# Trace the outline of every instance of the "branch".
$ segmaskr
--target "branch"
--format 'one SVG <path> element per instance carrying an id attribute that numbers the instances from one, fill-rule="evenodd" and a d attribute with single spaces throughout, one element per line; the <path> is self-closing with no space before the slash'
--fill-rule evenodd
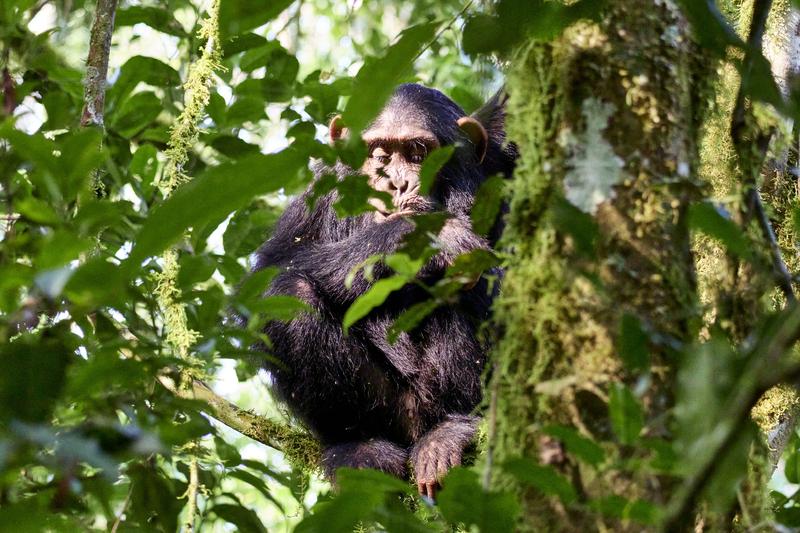
<path id="1" fill-rule="evenodd" d="M 763 46 L 763 40 L 772 0 L 755 0 L 754 4 L 751 24 L 743 66 L 740 85 L 732 117 L 731 135 L 740 163 L 744 170 L 744 174 L 742 178 L 744 202 L 743 219 L 745 223 L 755 217 L 763 235 L 769 246 L 773 272 L 777 284 L 790 303 L 796 300 L 792 284 L 792 277 L 783 259 L 773 228 L 764 208 L 756 183 L 755 173 L 760 170 L 766 155 L 772 135 L 771 132 L 759 135 L 755 140 L 755 149 L 747 139 L 749 126 L 745 101 L 746 97 L 745 90 L 753 68 L 754 54 L 760 54 Z M 751 161 L 749 156 L 756 158 Z"/>
<path id="2" fill-rule="evenodd" d="M 766 212 L 758 190 L 754 187 L 749 187 L 745 193 L 747 208 L 749 212 L 755 215 L 762 232 L 769 245 L 773 272 L 777 284 L 783 292 L 788 302 L 793 302 L 797 300 L 792 286 L 793 280 L 792 276 L 782 257 L 782 253 L 778 244 L 774 230 Z"/>
<path id="3" fill-rule="evenodd" d="M 720 463 L 720 458 L 748 429 L 751 409 L 762 395 L 769 389 L 780 383 L 788 382 L 798 384 L 800 365 L 782 368 L 781 361 L 786 353 L 800 338 L 800 306 L 795 302 L 787 306 L 780 318 L 775 320 L 776 326 L 774 331 L 762 332 L 760 341 L 747 354 L 747 363 L 734 389 L 734 394 L 720 419 L 730 421 L 728 425 L 718 424 L 710 434 L 715 440 L 706 447 L 703 459 L 695 473 L 688 478 L 681 489 L 676 492 L 668 507 L 663 529 L 669 532 L 687 531 L 694 518 L 693 512 L 704 489 L 712 479 Z"/>
<path id="4" fill-rule="evenodd" d="M 84 87 L 84 106 L 80 124 L 84 127 L 92 125 L 104 127 L 104 107 L 106 88 L 106 82 L 112 34 L 114 29 L 114 18 L 118 0 L 98 0 L 91 32 Z"/>
<path id="5" fill-rule="evenodd" d="M 291 463 L 312 471 L 320 467 L 321 449 L 318 441 L 305 431 L 299 430 L 243 409 L 218 395 L 204 383 L 198 380 L 193 380 L 191 389 L 180 388 L 168 377 L 160 377 L 159 382 L 180 398 L 201 400 L 209 406 L 209 415 L 223 424 L 256 441 L 282 452 Z"/>

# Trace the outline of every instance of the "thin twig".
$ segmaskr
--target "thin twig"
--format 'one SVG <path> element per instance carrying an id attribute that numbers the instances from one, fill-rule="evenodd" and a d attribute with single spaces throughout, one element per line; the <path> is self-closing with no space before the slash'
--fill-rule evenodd
<path id="1" fill-rule="evenodd" d="M 745 171 L 742 177 L 744 202 L 742 217 L 745 224 L 755 217 L 763 235 L 769 245 L 773 271 L 776 282 L 784 294 L 788 303 L 796 300 L 792 284 L 792 276 L 785 263 L 771 223 L 764 208 L 756 182 L 756 170 L 761 168 L 767 152 L 772 132 L 759 135 L 753 148 L 753 140 L 748 141 L 747 137 L 748 125 L 746 101 L 746 87 L 752 74 L 754 63 L 754 55 L 761 53 L 766 25 L 773 0 L 755 0 L 746 53 L 743 64 L 740 87 L 737 96 L 731 124 L 731 136 L 739 158 Z M 749 156 L 757 158 L 748 162 Z"/>
<path id="2" fill-rule="evenodd" d="M 91 125 L 104 127 L 104 109 L 106 89 L 106 82 L 112 35 L 114 28 L 114 21 L 118 0 L 98 0 L 91 32 L 84 90 L 84 106 L 80 124 L 84 127 Z"/>
<path id="3" fill-rule="evenodd" d="M 197 512 L 197 498 L 199 490 L 199 470 L 197 458 L 197 450 L 194 450 L 189 466 L 189 481 L 186 493 L 188 506 L 186 518 L 184 522 L 184 531 L 191 533 L 194 531 Z"/>
<path id="4" fill-rule="evenodd" d="M 761 358 L 752 354 L 748 364 L 741 373 L 733 395 L 723 412 L 732 424 L 718 427 L 716 442 L 707 447 L 701 465 L 672 497 L 663 526 L 664 530 L 670 532 L 688 530 L 695 518 L 694 511 L 704 489 L 713 477 L 718 465 L 719 455 L 734 444 L 740 435 L 748 428 L 750 409 L 764 392 L 762 375 L 777 365 L 788 347 L 795 342 L 800 334 L 800 310 L 797 306 L 792 289 L 789 284 L 787 315 L 787 319 L 780 325 L 775 335 L 762 341 L 768 343 Z M 753 148 L 747 137 L 749 125 L 746 103 L 746 88 L 751 77 L 755 59 L 753 54 L 760 54 L 767 20 L 773 0 L 755 0 L 741 75 L 741 80 L 732 116 L 731 137 L 744 173 L 742 177 L 743 191 L 742 221 L 745 225 L 753 214 L 757 215 L 759 224 L 771 246 L 775 239 L 771 225 L 763 209 L 756 183 L 756 168 L 760 168 L 766 154 L 768 143 L 763 138 L 756 144 L 759 151 L 757 163 L 751 160 Z M 773 264 L 777 273 L 786 268 L 778 248 L 778 266 L 773 253 Z M 783 280 L 779 278 L 779 284 L 783 287 Z"/>
<path id="5" fill-rule="evenodd" d="M 759 193 L 756 188 L 750 187 L 746 193 L 747 208 L 750 213 L 754 214 L 763 234 L 769 245 L 773 271 L 777 284 L 783 292 L 788 302 L 793 302 L 797 300 L 792 285 L 793 279 L 783 259 L 781 250 L 778 244 L 774 230 L 765 209 Z"/>
<path id="6" fill-rule="evenodd" d="M 126 497 L 124 501 L 121 509 L 115 520 L 114 524 L 112 526 L 110 533 L 116 533 L 122 521 L 124 515 L 131 500 L 133 491 L 133 482 L 131 482 L 131 486 Z"/>
<path id="7" fill-rule="evenodd" d="M 464 6 L 446 25 L 439 29 L 439 30 L 431 40 L 424 46 L 420 50 L 414 58 L 414 62 L 426 51 L 427 51 L 434 42 L 438 41 L 442 34 L 453 26 L 453 25 L 459 18 L 463 16 L 466 11 L 472 6 L 474 0 L 469 0 Z"/>

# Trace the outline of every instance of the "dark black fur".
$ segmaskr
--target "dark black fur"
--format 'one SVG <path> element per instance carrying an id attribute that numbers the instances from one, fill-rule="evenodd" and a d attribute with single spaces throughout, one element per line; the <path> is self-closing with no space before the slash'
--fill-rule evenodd
<path id="1" fill-rule="evenodd" d="M 485 363 L 485 350 L 475 333 L 480 321 L 487 317 L 491 302 L 486 279 L 461 294 L 458 304 L 435 311 L 414 331 L 402 334 L 393 346 L 386 341 L 386 330 L 400 313 L 425 296 L 418 287 L 409 286 L 391 296 L 387 302 L 343 334 L 341 323 L 346 308 L 372 284 L 359 275 L 350 289 L 343 282 L 351 269 L 372 255 L 394 253 L 413 224 L 403 217 L 376 223 L 372 215 L 339 219 L 331 208 L 336 199 L 334 194 L 321 198 L 310 213 L 304 195 L 294 200 L 279 220 L 273 236 L 256 252 L 254 270 L 275 266 L 282 268 L 269 289 L 269 294 L 293 295 L 308 303 L 315 311 L 288 322 L 271 322 L 266 328 L 274 354 L 282 365 L 268 365 L 278 395 L 325 445 L 324 467 L 330 477 L 339 466 L 378 468 L 403 478 L 410 458 L 417 472 L 448 468 L 460 460 L 462 450 L 474 434 L 476 418 L 470 415 L 481 398 L 481 376 Z M 503 147 L 502 104 L 498 96 L 478 113 L 491 136 L 485 163 L 479 164 L 471 147 L 462 147 L 441 172 L 431 195 L 431 204 L 454 215 L 440 235 L 444 248 L 420 272 L 422 279 L 437 279 L 456 255 L 478 248 L 488 248 L 490 243 L 470 230 L 469 215 L 477 188 L 487 176 L 497 172 L 511 173 L 515 154 Z M 444 146 L 464 139 L 455 122 L 466 113 L 442 93 L 415 84 L 400 85 L 386 107 L 423 122 Z M 332 169 L 340 176 L 354 172 L 341 164 Z M 377 278 L 386 275 L 386 267 L 379 264 L 374 271 Z M 332 170 L 318 165 L 314 168 L 318 176 Z"/>

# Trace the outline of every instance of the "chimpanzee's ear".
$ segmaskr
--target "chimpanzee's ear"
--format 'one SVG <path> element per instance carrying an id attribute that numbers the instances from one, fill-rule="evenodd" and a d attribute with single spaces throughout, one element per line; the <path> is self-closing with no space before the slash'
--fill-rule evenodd
<path id="1" fill-rule="evenodd" d="M 483 162 L 488 146 L 488 135 L 486 130 L 480 122 L 471 116 L 465 116 L 457 119 L 457 125 L 469 138 L 475 147 L 477 156 L 479 163 Z"/>
<path id="2" fill-rule="evenodd" d="M 339 140 L 346 137 L 348 134 L 348 128 L 345 127 L 342 118 L 342 116 L 337 114 L 337 115 L 333 117 L 329 125 L 329 131 L 330 141 L 334 143 Z"/>
<path id="3" fill-rule="evenodd" d="M 502 87 L 482 106 L 470 115 L 482 124 L 485 129 L 490 140 L 495 142 L 499 145 L 503 145 L 505 138 L 505 109 L 508 96 Z"/>

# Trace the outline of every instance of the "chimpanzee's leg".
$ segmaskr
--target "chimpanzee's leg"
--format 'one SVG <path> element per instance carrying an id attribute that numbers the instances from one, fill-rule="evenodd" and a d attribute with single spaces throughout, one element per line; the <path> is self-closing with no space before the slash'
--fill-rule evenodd
<path id="1" fill-rule="evenodd" d="M 406 478 L 408 454 L 407 450 L 389 441 L 378 439 L 371 439 L 361 442 L 351 442 L 328 446 L 324 451 L 322 461 L 325 474 L 330 480 L 335 481 L 335 470 L 340 467 L 361 468 L 370 468 L 377 469 L 400 478 Z"/>
<path id="2" fill-rule="evenodd" d="M 439 486 L 439 481 L 447 472 L 451 468 L 461 464 L 464 449 L 470 444 L 476 432 L 478 417 L 466 415 L 450 415 L 442 422 L 426 433 L 411 449 L 410 457 L 418 490 L 422 495 L 434 498 Z"/>

